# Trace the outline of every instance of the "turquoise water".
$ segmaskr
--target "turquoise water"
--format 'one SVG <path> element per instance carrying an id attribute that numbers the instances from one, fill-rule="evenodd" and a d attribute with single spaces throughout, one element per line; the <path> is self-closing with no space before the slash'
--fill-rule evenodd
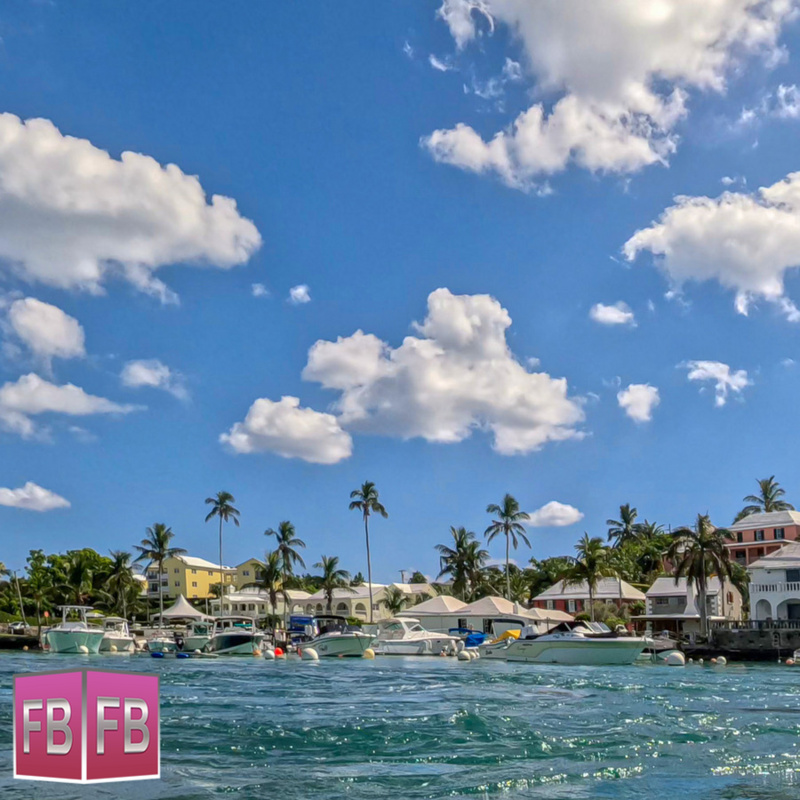
<path id="1" fill-rule="evenodd" d="M 168 660 L 119 656 L 93 658 L 0 653 L 0 798 L 164 798 L 185 800 L 225 796 L 287 800 L 341 798 L 539 798 L 556 799 L 699 798 L 715 800 L 796 800 L 800 795 L 800 669 L 767 665 L 671 668 L 650 665 L 621 668 L 562 668 L 434 658 L 266 662 L 260 659 Z M 162 781 L 86 787 L 18 782 L 11 778 L 11 675 L 16 672 L 87 666 L 157 672 L 162 676 Z"/>

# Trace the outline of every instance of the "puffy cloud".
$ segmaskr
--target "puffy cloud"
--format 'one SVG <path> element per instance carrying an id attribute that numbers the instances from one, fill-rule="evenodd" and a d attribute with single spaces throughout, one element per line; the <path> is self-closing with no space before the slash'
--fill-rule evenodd
<path id="1" fill-rule="evenodd" d="M 715 406 L 720 407 L 725 405 L 730 393 L 740 395 L 744 388 L 752 384 L 745 369 L 732 372 L 730 366 L 721 362 L 709 361 L 689 361 L 678 366 L 688 369 L 688 380 L 693 381 L 709 381 L 714 383 L 715 391 Z"/>
<path id="2" fill-rule="evenodd" d="M 617 325 L 628 325 L 635 327 L 636 323 L 634 313 L 624 301 L 619 301 L 612 305 L 607 305 L 600 303 L 595 304 L 590 310 L 590 318 L 597 323 L 610 326 Z"/>
<path id="3" fill-rule="evenodd" d="M 653 411 L 660 403 L 660 397 L 658 388 L 647 384 L 630 384 L 627 388 L 618 392 L 617 397 L 618 404 L 624 411 L 628 417 L 638 423 L 651 421 Z"/>
<path id="4" fill-rule="evenodd" d="M 579 521 L 584 517 L 583 513 L 573 506 L 555 501 L 551 501 L 530 514 L 530 520 L 526 523 L 532 527 L 564 527 L 569 526 Z"/>
<path id="5" fill-rule="evenodd" d="M 658 221 L 634 234 L 624 245 L 623 252 L 630 261 L 643 251 L 648 251 L 656 257 L 656 263 L 675 287 L 689 281 L 717 280 L 723 287 L 736 291 L 735 306 L 740 313 L 747 314 L 753 299 L 762 298 L 772 302 L 793 321 L 800 321 L 800 312 L 784 294 L 784 281 L 787 270 L 800 265 L 800 172 L 795 172 L 781 181 L 752 193 L 726 192 L 716 199 L 705 197 L 676 197 L 674 205 L 664 211 Z"/>
<path id="6" fill-rule="evenodd" d="M 84 331 L 78 321 L 57 307 L 31 297 L 15 300 L 8 309 L 8 327 L 30 350 L 34 355 L 48 361 L 54 357 L 67 358 L 83 357 L 86 353 Z"/>
<path id="7" fill-rule="evenodd" d="M 503 454 L 528 453 L 549 442 L 582 437 L 578 427 L 584 417 L 581 401 L 568 396 L 566 380 L 553 378 L 547 373 L 528 371 L 511 353 L 505 337 L 512 320 L 506 310 L 490 295 L 454 295 L 444 287 L 429 294 L 427 318 L 415 327 L 419 336 L 407 336 L 400 347 L 393 348 L 375 336 L 358 330 L 351 336 L 331 341 L 319 341 L 311 347 L 303 377 L 341 393 L 334 406 L 343 427 L 351 431 L 406 438 L 420 437 L 433 442 L 458 442 L 468 437 L 475 428 L 492 432 L 495 450 Z"/>
<path id="8" fill-rule="evenodd" d="M 243 422 L 235 423 L 228 433 L 222 434 L 220 441 L 239 453 L 273 452 L 286 458 L 298 458 L 312 463 L 333 464 L 349 457 L 352 452 L 352 438 L 340 426 L 335 416 L 308 408 L 301 408 L 297 397 L 284 396 L 277 403 L 266 398 L 257 399 L 250 408 Z"/>
<path id="9" fill-rule="evenodd" d="M 174 163 L 163 166 L 151 157 L 126 151 L 117 160 L 87 140 L 64 135 L 47 119 L 32 119 L 24 122 L 12 114 L 0 114 L 0 257 L 7 262 L 7 268 L 27 280 L 64 288 L 75 288 L 99 293 L 110 276 L 120 276 L 139 289 L 169 301 L 176 297 L 154 274 L 158 268 L 171 264 L 184 263 L 229 268 L 245 262 L 262 242 L 255 225 L 240 215 L 233 199 L 214 194 L 209 202 L 197 177 L 184 174 Z"/>
<path id="10" fill-rule="evenodd" d="M 308 285 L 302 284 L 290 288 L 289 295 L 289 302 L 294 305 L 304 304 L 311 301 L 311 297 Z"/>
<path id="11" fill-rule="evenodd" d="M 133 360 L 126 363 L 120 375 L 123 384 L 131 388 L 145 387 L 161 389 L 168 392 L 181 399 L 186 399 L 188 394 L 181 375 L 173 371 L 158 359 L 147 359 L 145 360 Z"/>
<path id="12" fill-rule="evenodd" d="M 60 508 L 70 508 L 70 502 L 60 496 L 29 481 L 22 487 L 16 489 L 0 488 L 0 506 L 10 507 L 40 512 L 44 512 Z"/>
<path id="13" fill-rule="evenodd" d="M 421 141 L 437 160 L 475 172 L 496 173 L 509 185 L 528 189 L 537 178 L 563 170 L 571 163 L 596 172 L 631 172 L 653 163 L 664 163 L 678 144 L 672 129 L 686 113 L 687 89 L 724 91 L 726 74 L 737 60 L 758 51 L 774 61 L 780 53 L 778 40 L 783 22 L 794 12 L 791 0 L 712 0 L 699 4 L 671 0 L 643 3 L 638 0 L 561 0 L 557 3 L 539 3 L 522 0 L 444 0 L 437 14 L 447 24 L 459 50 L 485 32 L 491 33 L 495 24 L 506 26 L 521 43 L 528 73 L 533 77 L 538 91 L 554 94 L 556 100 L 548 113 L 544 103 L 536 103 L 518 116 L 511 126 L 486 139 L 465 123 L 435 131 Z"/>
<path id="14" fill-rule="evenodd" d="M 31 417 L 47 413 L 62 414 L 72 416 L 84 416 L 96 414 L 125 414 L 137 410 L 137 406 L 117 404 L 105 398 L 88 394 L 81 388 L 72 384 L 56 385 L 43 379 L 34 373 L 21 376 L 16 382 L 7 382 L 0 389 L 0 427 L 26 438 L 33 437 L 39 432 Z"/>

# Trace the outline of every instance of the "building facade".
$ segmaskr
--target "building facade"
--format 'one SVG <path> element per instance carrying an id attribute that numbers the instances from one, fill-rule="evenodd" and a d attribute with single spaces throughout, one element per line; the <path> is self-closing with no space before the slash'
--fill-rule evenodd
<path id="1" fill-rule="evenodd" d="M 145 574 L 148 586 L 148 597 L 156 599 L 159 595 L 159 582 L 163 588 L 164 598 L 174 599 L 183 594 L 188 600 L 209 598 L 214 596 L 211 587 L 222 582 L 226 590 L 235 585 L 237 569 L 223 566 L 222 579 L 219 565 L 201 558 L 185 555 L 165 559 L 163 566 L 163 572 L 159 577 L 157 564 L 153 563 L 147 569 Z"/>
<path id="2" fill-rule="evenodd" d="M 565 585 L 562 580 L 555 584 L 534 598 L 532 604 L 535 609 L 562 611 L 572 615 L 583 612 L 589 612 L 589 593 L 587 584 Z M 646 600 L 645 594 L 623 580 L 615 578 L 601 578 L 593 594 L 595 602 L 609 602 L 628 605 L 638 601 L 642 602 Z"/>
<path id="3" fill-rule="evenodd" d="M 800 539 L 800 513 L 795 511 L 782 511 L 767 513 L 753 514 L 728 527 L 734 536 L 733 541 L 727 544 L 733 559 L 743 566 L 748 566 L 757 560 L 778 551 L 785 543 Z"/>
<path id="4" fill-rule="evenodd" d="M 767 620 L 800 621 L 800 543 L 792 542 L 750 564 L 748 571 L 750 578 L 750 610 L 751 620 L 762 622 Z"/>

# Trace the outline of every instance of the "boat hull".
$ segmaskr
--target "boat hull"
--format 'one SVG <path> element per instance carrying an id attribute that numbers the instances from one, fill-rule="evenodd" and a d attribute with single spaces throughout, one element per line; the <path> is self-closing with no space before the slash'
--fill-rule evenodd
<path id="1" fill-rule="evenodd" d="M 135 651 L 135 642 L 132 636 L 116 635 L 111 635 L 105 634 L 100 645 L 100 652 L 121 652 L 131 653 Z"/>
<path id="2" fill-rule="evenodd" d="M 47 642 L 50 652 L 64 654 L 80 654 L 84 653 L 95 654 L 99 652 L 103 637 L 102 631 L 63 631 L 52 629 L 47 632 Z"/>
<path id="3" fill-rule="evenodd" d="M 506 661 L 514 662 L 572 665 L 629 665 L 634 663 L 647 644 L 646 640 L 633 638 L 621 638 L 610 639 L 593 639 L 581 641 L 571 640 L 516 640 L 507 646 L 504 655 Z M 499 651 L 488 655 L 493 658 L 500 656 Z"/>
<path id="4" fill-rule="evenodd" d="M 147 648 L 150 652 L 171 653 L 176 653 L 178 650 L 177 643 L 173 640 L 163 640 L 155 639 L 147 641 Z"/>
<path id="5" fill-rule="evenodd" d="M 374 649 L 377 655 L 426 656 L 438 656 L 443 652 L 447 652 L 455 649 L 457 641 L 454 637 L 427 637 L 418 639 L 376 640 Z"/>
<path id="6" fill-rule="evenodd" d="M 363 633 L 352 632 L 337 634 L 324 634 L 301 647 L 309 647 L 314 649 L 320 657 L 361 657 L 374 641 L 374 637 Z"/>
<path id="7" fill-rule="evenodd" d="M 264 638 L 264 634 L 254 634 L 242 631 L 223 633 L 213 636 L 205 646 L 205 652 L 221 655 L 246 655 L 251 656 L 261 649 Z"/>
<path id="8" fill-rule="evenodd" d="M 189 636 L 185 637 L 183 651 L 192 653 L 196 650 L 203 650 L 210 641 L 211 636 L 205 635 Z"/>

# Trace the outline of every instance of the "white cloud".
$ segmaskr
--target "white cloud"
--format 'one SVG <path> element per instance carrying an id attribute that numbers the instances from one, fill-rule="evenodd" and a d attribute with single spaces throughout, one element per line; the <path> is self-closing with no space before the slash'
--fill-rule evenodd
<path id="1" fill-rule="evenodd" d="M 512 319 L 498 301 L 487 295 L 454 295 L 444 287 L 429 294 L 427 318 L 414 326 L 419 336 L 408 336 L 397 349 L 362 330 L 335 341 L 317 341 L 311 348 L 303 377 L 341 393 L 334 407 L 344 428 L 351 431 L 448 443 L 462 441 L 476 429 L 492 432 L 494 449 L 505 455 L 532 452 L 548 442 L 582 437 L 578 427 L 584 417 L 581 400 L 569 398 L 566 379 L 556 379 L 544 372 L 529 372 L 512 354 L 505 338 Z"/>
<path id="2" fill-rule="evenodd" d="M 607 305 L 600 303 L 595 304 L 590 311 L 590 318 L 597 323 L 610 326 L 617 325 L 628 325 L 632 327 L 636 327 L 635 315 L 628 305 L 624 301 L 619 301 L 612 305 Z"/>
<path id="3" fill-rule="evenodd" d="M 782 359 L 780 363 L 784 367 L 788 369 L 793 367 L 796 365 L 796 361 L 791 358 L 787 357 Z"/>
<path id="4" fill-rule="evenodd" d="M 7 269 L 27 280 L 54 286 L 100 293 L 109 277 L 119 277 L 164 301 L 175 301 L 175 295 L 154 275 L 158 268 L 171 264 L 191 264 L 229 268 L 245 262 L 262 242 L 255 225 L 240 215 L 233 199 L 214 194 L 209 202 L 197 177 L 184 174 L 174 163 L 163 166 L 149 156 L 125 151 L 118 161 L 87 140 L 64 135 L 47 119 L 22 120 L 10 113 L 0 114 L 0 257 L 7 262 Z"/>
<path id="5" fill-rule="evenodd" d="M 715 389 L 715 406 L 720 407 L 725 405 L 730 393 L 740 395 L 744 388 L 752 384 L 748 377 L 748 373 L 744 370 L 739 370 L 732 372 L 730 366 L 721 362 L 709 361 L 688 361 L 678 366 L 688 370 L 688 380 L 693 381 L 710 381 L 714 383 Z"/>
<path id="6" fill-rule="evenodd" d="M 311 297 L 308 285 L 302 284 L 290 288 L 289 295 L 289 302 L 295 305 L 307 303 L 311 301 Z"/>
<path id="7" fill-rule="evenodd" d="M 61 508 L 70 508 L 70 503 L 66 499 L 29 481 L 22 487 L 16 489 L 0 488 L 0 506 L 16 508 L 40 512 L 44 512 Z"/>
<path id="8" fill-rule="evenodd" d="M 717 198 L 681 196 L 649 227 L 637 231 L 624 245 L 624 254 L 631 262 L 641 251 L 648 251 L 656 257 L 656 263 L 674 286 L 680 287 L 684 282 L 714 280 L 736 293 L 735 306 L 738 312 L 746 315 L 754 299 L 761 298 L 773 302 L 791 321 L 800 321 L 800 312 L 784 293 L 785 273 L 800 264 L 800 172 L 790 174 L 783 180 L 752 193 L 726 192 Z"/>
<path id="9" fill-rule="evenodd" d="M 520 114 L 510 126 L 486 139 L 464 122 L 434 132 L 421 141 L 436 159 L 474 172 L 498 174 L 509 186 L 527 189 L 539 178 L 564 170 L 571 162 L 594 172 L 632 172 L 650 164 L 665 163 L 677 144 L 674 127 L 687 112 L 688 89 L 724 91 L 727 72 L 745 57 L 759 52 L 773 63 L 781 51 L 777 42 L 783 22 L 793 13 L 790 0 L 715 0 L 699 4 L 676 0 L 647 3 L 640 0 L 561 0 L 557 4 L 516 0 L 444 0 L 437 15 L 446 22 L 459 50 L 484 33 L 491 33 L 495 24 L 506 26 L 522 46 L 528 71 L 538 92 L 555 96 L 550 112 L 541 101 Z"/>
<path id="10" fill-rule="evenodd" d="M 277 403 L 266 398 L 257 399 L 250 408 L 243 422 L 235 423 L 227 434 L 222 434 L 219 440 L 239 453 L 273 452 L 286 458 L 298 458 L 312 463 L 333 464 L 349 457 L 352 452 L 352 438 L 340 426 L 336 416 L 300 407 L 298 397 L 283 396 Z"/>
<path id="11" fill-rule="evenodd" d="M 574 524 L 583 519 L 584 514 L 573 506 L 555 501 L 551 501 L 546 504 L 537 510 L 531 513 L 530 519 L 526 524 L 532 527 L 565 527 Z"/>
<path id="12" fill-rule="evenodd" d="M 83 329 L 77 320 L 67 314 L 59 308 L 31 297 L 15 300 L 8 309 L 8 326 L 11 332 L 28 347 L 34 355 L 48 362 L 54 357 L 65 358 L 85 357 L 85 338 Z"/>
<path id="13" fill-rule="evenodd" d="M 432 68 L 438 71 L 443 72 L 447 72 L 452 70 L 452 66 L 446 61 L 441 60 L 436 56 L 434 54 L 430 54 L 428 58 L 429 63 Z"/>
<path id="14" fill-rule="evenodd" d="M 188 395 L 182 375 L 173 371 L 158 359 L 131 360 L 125 364 L 120 375 L 122 383 L 126 386 L 134 388 L 145 387 L 161 389 L 168 392 L 181 399 L 186 399 Z"/>
<path id="15" fill-rule="evenodd" d="M 251 292 L 253 297 L 258 298 L 266 298 L 270 297 L 270 293 L 268 288 L 264 284 L 260 283 L 253 283 L 251 287 Z"/>
<path id="16" fill-rule="evenodd" d="M 41 414 L 52 413 L 73 416 L 84 416 L 96 414 L 125 414 L 140 409 L 136 406 L 117 404 L 105 398 L 88 394 L 81 388 L 72 384 L 56 385 L 43 379 L 34 373 L 21 376 L 16 382 L 7 382 L 0 389 L 0 427 L 26 438 L 30 438 L 41 433 L 31 418 Z"/>
<path id="17" fill-rule="evenodd" d="M 780 84 L 777 89 L 775 98 L 776 102 L 775 114 L 779 117 L 787 119 L 795 119 L 800 118 L 800 94 L 796 85 L 786 85 Z"/>
<path id="18" fill-rule="evenodd" d="M 627 388 L 618 392 L 617 397 L 618 404 L 624 411 L 628 417 L 638 423 L 651 421 L 653 411 L 660 403 L 660 395 L 657 387 L 646 384 L 630 384 Z"/>

